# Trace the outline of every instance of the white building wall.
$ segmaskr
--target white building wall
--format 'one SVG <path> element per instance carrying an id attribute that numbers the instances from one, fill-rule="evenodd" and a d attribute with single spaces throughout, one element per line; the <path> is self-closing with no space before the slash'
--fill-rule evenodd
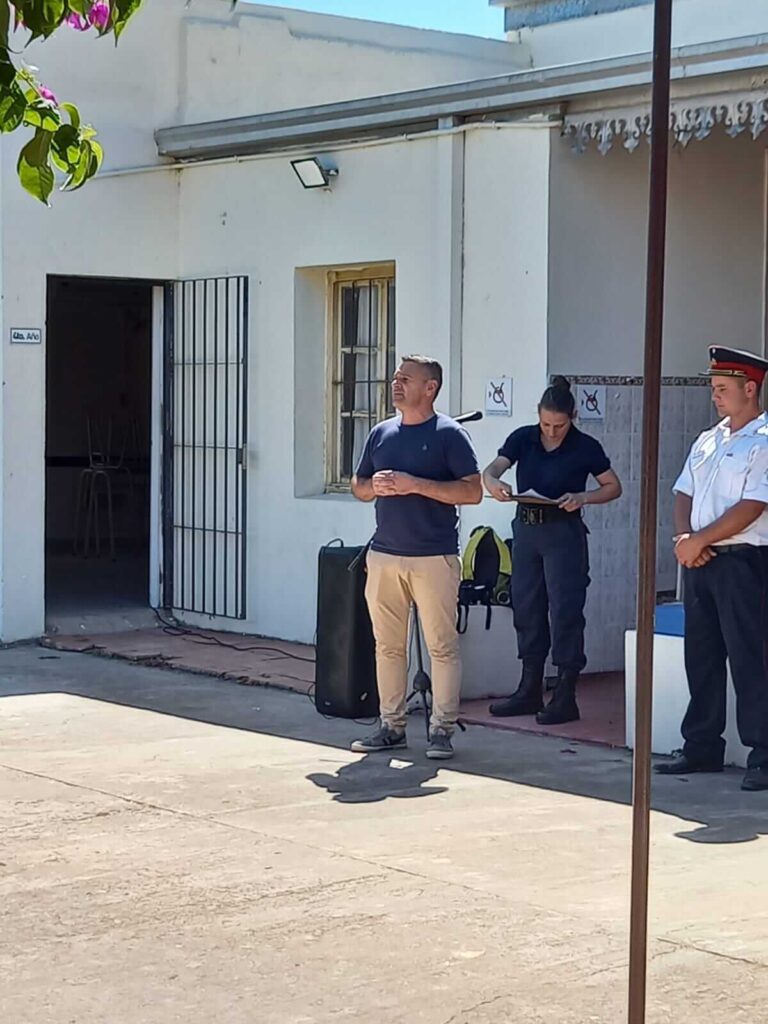
<path id="1" fill-rule="evenodd" d="M 25 58 L 40 67 L 41 78 L 59 97 L 79 104 L 84 118 L 93 124 L 105 149 L 105 168 L 112 169 L 159 163 L 153 136 L 155 128 L 309 106 L 503 74 L 528 65 L 524 48 L 511 43 L 243 3 L 232 10 L 231 0 L 148 0 L 124 33 L 117 47 L 90 34 L 64 30 L 25 51 Z M 6 140 L 9 147 L 17 151 L 18 137 Z"/>
<path id="2" fill-rule="evenodd" d="M 532 420 L 549 372 L 633 375 L 641 372 L 647 166 L 645 152 L 576 157 L 549 127 L 506 125 L 340 149 L 335 155 L 341 172 L 331 192 L 302 192 L 285 155 L 131 174 L 108 174 L 46 211 L 21 192 L 14 178 L 15 144 L 4 146 L 2 219 L 3 309 L 3 613 L 0 634 L 5 641 L 37 634 L 43 629 L 45 351 L 7 344 L 10 326 L 43 326 L 47 273 L 166 279 L 246 273 L 251 282 L 248 502 L 248 617 L 242 629 L 309 641 L 314 633 L 316 559 L 318 546 L 336 536 L 361 544 L 372 532 L 373 510 L 348 496 L 323 495 L 324 271 L 331 267 L 391 261 L 397 265 L 397 348 L 429 351 L 442 360 L 447 372 L 441 408 L 452 413 L 483 406 L 486 382 L 501 373 L 513 377 L 513 417 L 471 425 L 482 464 L 490 461 L 509 430 Z M 223 114 L 212 99 L 232 114 L 253 112 L 252 50 L 239 44 L 251 33 L 288 31 L 294 59 L 317 75 L 328 60 L 348 65 L 349 81 L 331 75 L 328 93 L 311 100 L 344 98 L 359 71 L 349 54 L 365 54 L 371 78 L 358 78 L 362 90 L 402 87 L 406 60 L 433 77 L 465 66 L 428 32 L 436 61 L 405 52 L 378 62 L 378 43 L 349 37 L 362 28 L 319 20 L 297 32 L 293 15 L 258 13 L 234 37 L 229 27 L 209 31 L 212 17 L 229 26 L 227 0 L 199 0 L 182 18 L 175 4 L 150 4 L 141 34 L 134 25 L 117 51 L 76 35 L 45 45 L 46 80 L 83 106 L 101 128 L 111 167 L 157 162 L 152 137 L 154 125 Z M 697 373 L 708 341 L 722 339 L 754 349 L 762 337 L 763 247 L 763 149 L 749 140 L 717 136 L 672 158 L 667 374 Z M 631 499 L 594 523 L 606 531 L 592 549 L 604 561 L 607 544 L 625 564 L 634 523 Z M 635 457 L 634 394 L 614 402 L 623 426 L 609 446 L 630 485 Z M 509 510 L 488 500 L 462 514 L 464 535 L 477 523 L 488 523 L 508 537 Z M 625 573 L 600 599 L 629 623 L 632 600 Z M 685 432 L 705 411 L 687 402 L 672 432 L 681 451 Z M 264 60 L 278 82 L 288 66 L 275 38 Z M 308 102 L 298 73 L 286 83 L 286 103 Z M 615 652 L 595 649 L 591 668 L 614 668 Z M 163 59 L 147 59 L 146 34 L 163 42 Z M 182 72 L 195 52 L 207 75 Z M 593 647 L 605 622 L 599 607 L 594 615 Z M 103 94 L 91 87 L 97 77 L 115 85 Z M 228 95 L 227 72 L 244 85 Z M 86 75 L 82 53 L 95 61 Z"/>
<path id="3" fill-rule="evenodd" d="M 623 630 L 634 627 L 641 464 L 642 389 L 648 189 L 648 147 L 631 154 L 619 145 L 604 158 L 594 149 L 579 157 L 560 139 L 553 148 L 549 312 L 549 372 L 593 379 L 590 385 L 606 385 L 604 420 L 582 425 L 603 443 L 625 487 L 621 501 L 586 511 L 591 532 L 592 579 L 587 609 L 587 646 L 591 669 L 615 669 L 623 666 Z M 719 342 L 759 352 L 762 346 L 765 259 L 764 148 L 746 135 L 733 140 L 718 130 L 708 140 L 671 152 L 667 281 L 661 422 L 659 532 L 657 589 L 661 592 L 676 589 L 676 567 L 670 539 L 674 531 L 672 488 L 692 440 L 714 417 L 707 387 L 696 377 L 707 365 L 707 346 Z"/>
<path id="4" fill-rule="evenodd" d="M 292 395 L 275 404 L 274 372 L 293 380 L 293 317 L 296 268 L 374 259 L 397 259 L 399 275 L 398 322 L 402 344 L 435 350 L 448 364 L 456 315 L 442 321 L 456 260 L 435 249 L 446 209 L 456 210 L 456 162 L 443 172 L 442 141 L 364 148 L 344 156 L 344 172 L 332 195 L 303 194 L 285 158 L 186 170 L 160 169 L 152 173 L 115 173 L 159 164 L 152 133 L 158 126 L 345 99 L 510 71 L 520 63 L 520 49 L 505 43 L 244 5 L 232 12 L 229 0 L 164 0 L 147 4 L 115 48 L 86 34 L 65 31 L 25 53 L 60 99 L 74 101 L 97 128 L 106 152 L 105 174 L 75 196 L 54 196 L 52 210 L 45 210 L 17 186 L 14 167 L 22 133 L 3 144 L 2 261 L 8 269 L 3 294 L 3 442 L 2 639 L 8 641 L 41 633 L 44 622 L 44 501 L 45 347 L 9 346 L 10 326 L 44 326 L 47 274 L 74 274 L 170 280 L 192 274 L 242 272 L 252 275 L 252 401 L 261 412 L 251 417 L 255 446 L 250 537 L 254 571 L 260 578 L 271 543 L 302 531 L 303 516 L 311 515 L 317 528 L 290 567 L 294 578 L 312 578 L 317 544 L 338 534 L 364 540 L 372 514 L 346 498 L 293 499 L 292 430 L 266 443 L 292 407 Z M 310 640 L 314 615 L 312 585 L 304 587 L 294 626 L 277 617 L 268 582 L 252 586 L 249 627 Z"/>
<path id="5" fill-rule="evenodd" d="M 311 640 L 314 632 L 315 600 L 314 578 L 318 547 L 340 535 L 349 544 L 364 543 L 372 532 L 373 510 L 347 495 L 323 495 L 321 479 L 310 496 L 296 498 L 295 452 L 305 446 L 316 454 L 306 473 L 321 469 L 322 408 L 302 439 L 294 437 L 295 397 L 311 386 L 325 392 L 324 374 L 308 382 L 296 366 L 294 315 L 297 268 L 322 268 L 383 261 L 396 262 L 398 348 L 430 349 L 447 363 L 447 342 L 433 331 L 432 313 L 448 302 L 448 280 L 436 277 L 430 251 L 439 213 L 433 194 L 437 149 L 435 139 L 347 150 L 337 156 L 340 173 L 332 192 L 303 192 L 285 157 L 190 169 L 184 176 L 181 194 L 181 276 L 197 276 L 212 273 L 246 273 L 251 279 L 248 501 L 248 618 L 243 628 L 292 639 Z M 315 344 L 323 345 L 323 311 L 309 307 L 315 318 Z"/>
<path id="6" fill-rule="evenodd" d="M 486 383 L 499 375 L 513 379 L 512 417 L 490 417 L 469 426 L 484 466 L 494 458 L 507 435 L 519 426 L 536 421 L 538 402 L 547 382 L 547 318 L 550 200 L 547 173 L 555 131 L 545 127 L 507 127 L 469 134 L 467 144 L 464 258 L 462 405 L 466 409 L 484 408 Z M 479 523 L 493 526 L 502 537 L 510 536 L 510 508 L 486 497 L 482 505 L 465 509 L 462 518 L 466 530 Z"/>
<path id="7" fill-rule="evenodd" d="M 508 33 L 509 40 L 521 43 L 527 48 L 533 67 L 548 67 L 648 52 L 652 49 L 653 29 L 653 3 L 601 15 L 572 17 L 530 29 L 526 28 Z M 673 7 L 673 46 L 682 47 L 764 33 L 768 30 L 768 7 L 763 0 L 675 0 Z M 568 9 L 577 7 L 577 0 L 566 0 L 558 7 Z"/>
<path id="8" fill-rule="evenodd" d="M 527 51 L 516 43 L 366 21 L 253 4 L 240 4 L 232 15 L 229 0 L 195 0 L 183 21 L 181 118 L 185 123 L 321 104 L 503 74 L 529 65 Z M 365 14 L 365 4 L 360 4 L 361 19 Z"/>
<path id="9" fill-rule="evenodd" d="M 468 426 L 476 445 L 482 466 L 489 464 L 512 429 L 536 420 L 537 404 L 546 385 L 549 216 L 550 200 L 548 174 L 551 145 L 557 141 L 556 129 L 534 126 L 526 128 L 509 126 L 473 133 L 467 136 L 463 306 L 462 405 L 467 410 L 483 408 L 488 381 L 503 375 L 513 378 L 512 417 L 489 417 Z M 470 610 L 467 631 L 461 642 L 464 667 L 464 695 L 470 697 L 506 695 L 516 687 L 519 673 L 511 609 L 497 608 L 493 613 L 490 631 L 486 631 L 484 609 Z M 463 542 L 476 525 L 491 525 L 503 540 L 510 537 L 514 507 L 485 497 L 481 505 L 464 508 L 461 513 Z"/>
<path id="10" fill-rule="evenodd" d="M 394 261 L 397 270 L 397 351 L 426 351 L 441 360 L 447 372 L 440 408 L 451 413 L 482 406 L 486 379 L 504 366 L 516 376 L 518 419 L 471 426 L 482 460 L 488 462 L 510 428 L 530 419 L 545 379 L 548 130 L 511 128 L 469 131 L 466 141 L 464 224 L 465 271 L 462 366 L 451 353 L 450 319 L 453 261 L 442 245 L 460 244 L 461 225 L 446 233 L 460 182 L 449 137 L 350 148 L 335 154 L 341 172 L 331 192 L 302 192 L 284 156 L 187 170 L 181 185 L 181 276 L 246 272 L 251 278 L 249 437 L 248 617 L 242 628 L 291 639 L 311 641 L 315 622 L 315 567 L 319 546 L 339 535 L 349 544 L 365 543 L 373 529 L 373 509 L 346 495 L 322 494 L 322 404 L 316 400 L 325 388 L 317 348 L 323 344 L 322 268 Z M 493 517 L 508 536 L 508 510 L 492 504 L 465 512 L 465 528 Z M 509 173 L 518 181 L 516 193 L 506 189 Z M 509 249 L 510 231 L 524 244 Z M 462 396 L 459 406 L 451 404 L 451 393 Z"/>
<path id="11" fill-rule="evenodd" d="M 106 178 L 92 182 L 86 190 L 61 199 L 51 211 L 23 196 L 16 181 L 13 155 L 4 147 L 2 173 L 5 188 L 2 216 L 2 261 L 5 271 L 2 317 L 3 355 L 3 616 L 0 634 L 5 642 L 41 634 L 44 626 L 45 430 L 45 333 L 42 345 L 9 345 L 10 328 L 17 326 L 45 327 L 46 314 L 46 274 L 60 274 L 168 279 L 175 277 L 177 265 L 176 226 L 177 184 L 176 171 Z"/>
<path id="12" fill-rule="evenodd" d="M 605 158 L 592 148 L 580 157 L 561 139 L 553 148 L 552 187 L 550 325 L 550 369 L 567 374 L 634 375 L 642 374 L 648 193 L 648 154 L 646 145 L 631 155 L 618 144 Z M 672 376 L 697 374 L 705 361 L 707 345 L 717 341 L 757 351 L 763 343 L 764 219 L 764 147 L 745 134 L 733 140 L 717 129 L 709 139 L 672 151 L 670 171 L 666 329 L 663 373 Z"/>
<path id="13" fill-rule="evenodd" d="M 340 535 L 349 543 L 363 543 L 372 531 L 373 509 L 345 495 L 323 495 L 324 319 L 323 268 L 387 261 L 397 264 L 397 349 L 429 351 L 442 361 L 447 371 L 441 406 L 446 412 L 483 406 L 486 378 L 502 370 L 515 377 L 515 418 L 482 423 L 474 434 L 482 462 L 488 462 L 508 431 L 531 417 L 545 380 L 549 129 L 508 127 L 472 129 L 467 135 L 465 165 L 457 168 L 455 135 L 356 147 L 336 153 L 340 174 L 331 192 L 303 192 L 285 156 L 103 178 L 49 211 L 17 200 L 7 202 L 3 252 L 7 266 L 4 336 L 12 325 L 43 325 L 46 273 L 166 279 L 246 273 L 251 281 L 248 503 L 248 617 L 242 629 L 309 641 L 314 633 L 316 557 L 319 545 Z M 1 635 L 7 640 L 38 634 L 43 628 L 45 347 L 6 346 L 4 536 L 5 612 Z M 465 282 L 459 326 L 466 345 L 460 359 L 451 350 L 451 308 L 461 308 L 451 297 L 457 261 L 445 247 L 459 246 L 465 232 Z M 465 516 L 467 530 L 475 522 L 492 521 L 507 536 L 509 510 L 490 502 Z M 19 252 L 13 240 L 22 237 L 28 242 Z"/>

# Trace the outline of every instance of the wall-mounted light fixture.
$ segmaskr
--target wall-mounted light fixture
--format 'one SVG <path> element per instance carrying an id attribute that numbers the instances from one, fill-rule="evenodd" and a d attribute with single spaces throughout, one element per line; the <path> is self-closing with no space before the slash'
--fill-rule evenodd
<path id="1" fill-rule="evenodd" d="M 292 166 L 304 189 L 329 188 L 331 179 L 338 175 L 338 169 L 315 157 L 309 157 L 290 161 Z"/>

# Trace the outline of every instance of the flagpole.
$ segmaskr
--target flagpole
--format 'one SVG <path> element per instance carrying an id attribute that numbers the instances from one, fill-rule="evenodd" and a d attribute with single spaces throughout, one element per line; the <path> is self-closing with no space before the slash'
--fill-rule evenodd
<path id="1" fill-rule="evenodd" d="M 655 0 L 654 26 L 650 190 L 647 266 L 643 410 L 643 430 L 638 573 L 638 607 L 633 784 L 632 854 L 628 1012 L 628 1024 L 646 1024 L 648 901 L 650 826 L 650 798 L 652 733 L 654 618 L 656 599 L 657 514 L 661 381 L 668 184 L 672 0 Z"/>

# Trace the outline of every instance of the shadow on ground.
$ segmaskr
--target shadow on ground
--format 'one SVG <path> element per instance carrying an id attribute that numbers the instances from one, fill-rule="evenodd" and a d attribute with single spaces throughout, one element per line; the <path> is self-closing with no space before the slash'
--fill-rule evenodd
<path id="1" fill-rule="evenodd" d="M 268 688 L 243 686 L 221 679 L 134 665 L 127 662 L 81 654 L 52 654 L 37 646 L 23 645 L 0 651 L 0 697 L 60 692 L 235 729 L 253 731 L 347 750 L 351 741 L 369 729 L 371 725 L 320 717 L 306 696 Z M 554 738 L 473 727 L 456 739 L 457 758 L 439 765 L 440 771 L 464 772 L 556 792 L 625 804 L 631 803 L 631 753 Z M 739 790 L 741 772 L 727 771 L 721 775 L 654 778 L 653 809 L 699 824 L 677 835 L 692 842 L 720 844 L 748 842 L 768 833 L 768 793 L 746 793 Z M 324 788 L 335 802 L 347 804 L 425 797 L 446 791 L 444 786 L 430 785 L 437 777 L 438 767 L 426 761 L 423 718 L 417 714 L 409 731 L 409 748 L 392 758 L 385 755 L 349 756 L 349 761 L 332 774 L 311 773 L 307 783 Z"/>
<path id="2" fill-rule="evenodd" d="M 312 773 L 306 778 L 330 794 L 335 802 L 344 803 L 378 802 L 390 798 L 408 798 L 421 797 L 447 792 L 447 786 L 424 786 L 437 777 L 438 767 L 430 762 L 420 765 L 406 761 L 369 754 L 340 768 L 334 774 Z"/>

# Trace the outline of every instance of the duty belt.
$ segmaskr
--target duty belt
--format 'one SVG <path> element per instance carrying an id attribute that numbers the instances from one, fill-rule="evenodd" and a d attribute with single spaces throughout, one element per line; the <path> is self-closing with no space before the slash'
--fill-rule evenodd
<path id="1" fill-rule="evenodd" d="M 566 519 L 580 518 L 580 513 L 571 513 L 552 505 L 520 505 L 515 519 L 525 525 L 542 525 L 549 522 Z"/>

